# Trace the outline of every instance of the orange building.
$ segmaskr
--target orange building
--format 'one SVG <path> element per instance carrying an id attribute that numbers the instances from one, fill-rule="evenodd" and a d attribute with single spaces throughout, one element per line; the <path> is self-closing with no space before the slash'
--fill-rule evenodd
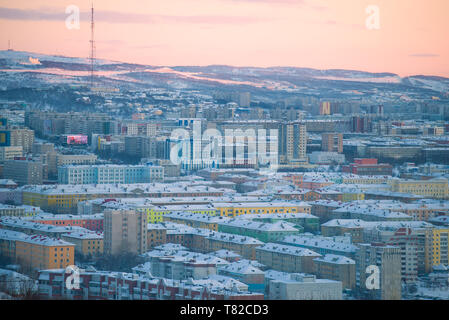
<path id="1" fill-rule="evenodd" d="M 46 269 L 52 269 L 65 268 L 70 265 L 74 265 L 74 257 L 75 245 L 65 241 L 54 239 L 41 235 L 31 235 L 16 241 L 16 259 L 19 264 L 35 269 L 41 270 Z"/>
<path id="2" fill-rule="evenodd" d="M 103 224 L 104 218 L 102 214 L 88 215 L 75 215 L 59 214 L 61 215 L 43 216 L 37 216 L 30 221 L 37 223 L 46 224 L 56 226 L 76 226 L 88 229 L 89 230 L 97 232 L 103 232 Z"/>
<path id="3" fill-rule="evenodd" d="M 329 186 L 334 184 L 334 182 L 324 178 L 320 178 L 308 177 L 301 174 L 292 174 L 294 175 L 289 175 L 284 177 L 285 180 L 290 181 L 296 186 L 299 188 L 312 190 L 319 189 L 324 187 Z"/>

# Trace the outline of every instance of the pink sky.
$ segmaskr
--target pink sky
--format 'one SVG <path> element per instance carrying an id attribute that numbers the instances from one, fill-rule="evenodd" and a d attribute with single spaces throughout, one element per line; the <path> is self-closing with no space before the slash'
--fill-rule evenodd
<path id="1" fill-rule="evenodd" d="M 352 69 L 376 72 L 394 72 L 403 76 L 417 74 L 449 76 L 449 1 L 444 0 L 164 0 L 95 0 L 95 7 L 97 15 L 96 24 L 97 58 L 156 65 L 199 65 L 222 64 L 238 66 L 292 66 L 322 69 Z M 0 49 L 7 49 L 9 38 L 15 50 L 83 57 L 88 57 L 90 32 L 87 12 L 90 6 L 90 0 L 0 0 Z M 81 7 L 81 30 L 68 30 L 65 25 L 65 10 L 69 4 Z M 369 5 L 377 5 L 380 9 L 380 30 L 369 30 L 364 26 L 368 15 L 364 9 Z"/>

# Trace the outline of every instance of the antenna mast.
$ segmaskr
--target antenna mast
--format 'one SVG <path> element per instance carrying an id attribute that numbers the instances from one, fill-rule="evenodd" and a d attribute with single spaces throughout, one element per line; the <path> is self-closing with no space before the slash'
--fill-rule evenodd
<path id="1" fill-rule="evenodd" d="M 94 30 L 95 25 L 94 20 L 94 11 L 93 2 L 92 0 L 91 13 L 91 31 L 90 50 L 90 58 L 89 56 L 90 64 L 90 82 L 91 88 L 93 87 L 94 83 L 94 74 L 95 54 L 95 49 Z"/>

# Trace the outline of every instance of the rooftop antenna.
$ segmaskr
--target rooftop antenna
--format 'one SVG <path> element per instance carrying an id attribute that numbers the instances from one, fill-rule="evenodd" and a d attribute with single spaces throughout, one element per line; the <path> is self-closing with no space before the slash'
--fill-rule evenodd
<path id="1" fill-rule="evenodd" d="M 93 2 L 92 0 L 91 13 L 91 31 L 90 50 L 90 54 L 89 58 L 90 62 L 90 82 L 91 88 L 93 87 L 94 83 L 94 74 L 95 54 L 95 47 L 94 32 L 94 28 L 95 24 L 94 21 L 94 9 Z"/>

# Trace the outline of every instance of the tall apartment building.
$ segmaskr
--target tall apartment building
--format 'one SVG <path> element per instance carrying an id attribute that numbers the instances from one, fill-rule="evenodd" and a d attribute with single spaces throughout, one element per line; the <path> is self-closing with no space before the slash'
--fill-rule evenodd
<path id="1" fill-rule="evenodd" d="M 115 255 L 129 252 L 137 254 L 141 254 L 145 252 L 147 248 L 147 217 L 146 213 L 133 210 L 106 210 L 104 213 L 104 252 L 107 254 Z"/>
<path id="2" fill-rule="evenodd" d="M 162 181 L 164 177 L 164 168 L 159 166 L 153 166 L 139 165 L 135 166 L 127 165 L 92 165 L 90 166 L 63 166 L 58 168 L 58 183 L 63 184 L 112 184 L 121 183 L 128 184 L 157 182 Z"/>
<path id="3" fill-rule="evenodd" d="M 319 112 L 320 115 L 330 115 L 331 113 L 331 103 L 329 102 L 321 102 Z"/>
<path id="4" fill-rule="evenodd" d="M 402 260 L 402 280 L 407 283 L 412 283 L 416 282 L 419 274 L 430 272 L 428 263 L 430 248 L 432 227 L 425 225 L 423 227 L 391 226 L 385 225 L 379 225 L 376 227 L 367 227 L 364 231 L 364 241 L 369 242 L 383 243 L 387 245 L 391 245 L 398 246 L 401 250 Z"/>
<path id="5" fill-rule="evenodd" d="M 400 300 L 402 295 L 401 290 L 401 250 L 399 247 L 382 244 L 373 243 L 371 244 L 358 244 L 359 249 L 356 256 L 356 283 L 361 292 L 373 299 L 392 300 Z M 374 284 L 373 287 L 367 286 L 367 280 L 370 285 L 370 279 L 367 279 L 373 274 L 367 273 L 367 268 L 370 266 L 377 266 L 380 272 L 379 285 L 378 290 Z"/>
<path id="6" fill-rule="evenodd" d="M 55 152 L 54 145 L 53 143 L 34 143 L 32 147 L 32 153 L 35 154 L 45 154 Z"/>
<path id="7" fill-rule="evenodd" d="M 150 136 L 155 137 L 157 134 L 158 126 L 160 126 L 156 123 L 151 123 L 132 121 L 134 122 L 130 122 L 122 123 L 120 124 L 121 130 L 120 129 L 121 134 L 123 134 L 129 136 Z"/>
<path id="8" fill-rule="evenodd" d="M 307 161 L 306 151 L 307 141 L 307 136 L 306 125 L 298 120 L 294 122 L 285 122 L 280 125 L 279 136 L 279 159 L 280 163 L 303 162 Z"/>
<path id="9" fill-rule="evenodd" d="M 3 174 L 4 178 L 13 180 L 21 185 L 39 185 L 43 184 L 45 170 L 45 166 L 42 162 L 38 161 L 28 160 L 10 160 L 5 162 Z"/>
<path id="10" fill-rule="evenodd" d="M 157 158 L 157 141 L 154 137 L 150 136 L 125 136 L 125 153 L 129 156 L 141 158 Z"/>
<path id="11" fill-rule="evenodd" d="M 17 157 L 22 157 L 23 155 L 23 148 L 20 146 L 3 146 L 1 147 L 0 148 L 0 162 L 4 162 L 10 160 L 12 160 Z"/>
<path id="12" fill-rule="evenodd" d="M 430 248 L 428 256 L 429 258 L 428 265 L 426 269 L 430 270 L 431 267 L 440 265 L 441 264 L 445 265 L 449 265 L 449 243 L 448 245 L 449 237 L 449 227 L 439 227 L 432 230 L 432 234 Z"/>
<path id="13" fill-rule="evenodd" d="M 240 107 L 250 107 L 251 97 L 251 93 L 249 92 L 218 92 L 214 94 L 214 99 L 229 101 L 237 103 Z"/>
<path id="14" fill-rule="evenodd" d="M 13 128 L 11 129 L 10 130 L 10 146 L 22 146 L 24 154 L 25 153 L 31 153 L 34 142 L 34 131 L 30 129 L 26 128 Z"/>
<path id="15" fill-rule="evenodd" d="M 343 153 L 343 134 L 339 133 L 323 133 L 322 136 L 322 151 L 328 152 L 332 152 Z"/>
<path id="16" fill-rule="evenodd" d="M 109 115 L 94 113 L 82 113 L 76 112 L 64 113 L 60 113 L 40 111 L 27 111 L 25 114 L 25 124 L 38 133 L 42 135 L 78 134 L 92 135 L 93 133 L 104 134 L 117 134 L 117 124 Z"/>

